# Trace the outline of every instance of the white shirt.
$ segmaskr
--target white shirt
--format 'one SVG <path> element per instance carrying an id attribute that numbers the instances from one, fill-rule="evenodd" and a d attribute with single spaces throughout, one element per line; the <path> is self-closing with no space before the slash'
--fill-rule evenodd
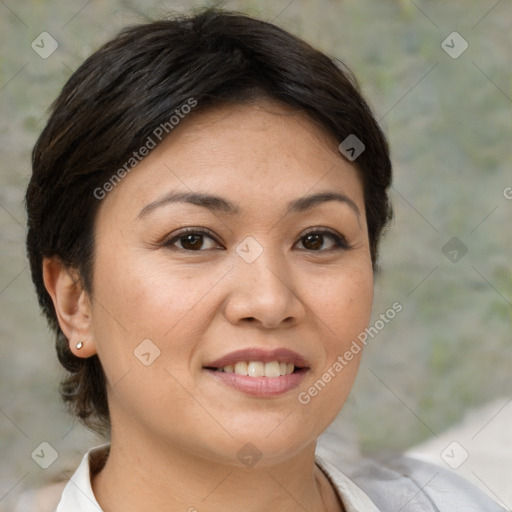
<path id="1" fill-rule="evenodd" d="M 55 512 L 103 512 L 94 495 L 91 484 L 90 469 L 90 458 L 101 453 L 109 444 L 103 444 L 88 451 L 84 456 L 81 463 L 64 488 L 61 499 Z M 347 512 L 379 512 L 376 506 L 361 489 L 334 466 L 322 457 L 316 455 L 315 459 L 316 463 L 323 471 L 329 479 L 336 491 Z"/>

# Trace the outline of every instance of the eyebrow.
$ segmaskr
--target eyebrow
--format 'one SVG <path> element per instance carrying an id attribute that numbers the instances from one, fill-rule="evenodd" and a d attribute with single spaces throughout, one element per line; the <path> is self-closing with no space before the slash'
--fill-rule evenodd
<path id="1" fill-rule="evenodd" d="M 232 215 L 240 214 L 241 209 L 236 204 L 222 197 L 205 193 L 193 192 L 183 192 L 171 191 L 159 199 L 145 206 L 138 215 L 139 219 L 143 217 L 152 211 L 162 206 L 174 203 L 187 203 L 207 208 L 213 212 L 220 212 Z M 337 201 L 348 205 L 356 214 L 359 220 L 361 214 L 355 202 L 346 195 L 329 191 L 324 191 L 311 195 L 302 197 L 291 201 L 288 205 L 285 214 L 304 212 L 320 204 L 331 201 Z"/>

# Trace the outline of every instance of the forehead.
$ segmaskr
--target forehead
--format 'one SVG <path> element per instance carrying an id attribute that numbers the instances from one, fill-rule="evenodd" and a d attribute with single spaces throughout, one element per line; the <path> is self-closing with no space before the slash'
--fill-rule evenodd
<path id="1" fill-rule="evenodd" d="M 343 158 L 337 149 L 337 142 L 332 134 L 310 120 L 303 114 L 276 103 L 261 101 L 249 104 L 232 104 L 213 107 L 189 115 L 119 183 L 104 201 L 106 208 L 141 208 L 167 191 L 176 190 L 183 192 L 208 192 L 223 196 L 240 205 L 241 213 L 252 206 L 262 211 L 272 203 L 286 202 L 319 189 L 327 189 L 350 196 L 360 209 L 364 210 L 362 185 L 358 170 Z"/>

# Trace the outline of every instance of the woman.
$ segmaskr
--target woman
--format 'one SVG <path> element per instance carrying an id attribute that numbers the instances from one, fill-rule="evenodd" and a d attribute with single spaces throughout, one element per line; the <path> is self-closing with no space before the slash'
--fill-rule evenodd
<path id="1" fill-rule="evenodd" d="M 57 511 L 300 510 L 317 511 L 454 510 L 502 510 L 463 481 L 425 464 L 403 458 L 386 467 L 368 463 L 349 468 L 327 445 L 319 456 L 317 439 L 337 415 L 354 383 L 371 312 L 379 239 L 392 214 L 387 194 L 392 175 L 387 142 L 351 76 L 326 56 L 272 24 L 229 12 L 206 10 L 192 16 L 145 24 L 127 29 L 88 58 L 66 83 L 33 152 L 33 175 L 26 194 L 29 227 L 27 244 L 33 278 L 41 305 L 56 335 L 58 357 L 69 373 L 61 392 L 71 411 L 89 427 L 109 435 L 110 442 L 89 451 L 64 491 Z"/>

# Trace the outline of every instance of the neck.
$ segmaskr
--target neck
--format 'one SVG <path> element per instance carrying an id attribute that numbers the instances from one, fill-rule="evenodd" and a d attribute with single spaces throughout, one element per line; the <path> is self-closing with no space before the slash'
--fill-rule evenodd
<path id="1" fill-rule="evenodd" d="M 115 512 L 122 510 L 138 511 L 193 512 L 224 512 L 243 510 L 247 512 L 265 512 L 269 510 L 279 510 L 283 512 L 310 511 L 338 512 L 343 510 L 336 493 L 323 473 L 315 463 L 315 441 L 288 460 L 276 464 L 264 463 L 247 468 L 216 462 L 191 455 L 186 447 L 162 446 L 154 442 L 139 442 L 135 444 L 122 442 L 113 436 L 109 456 L 104 468 L 92 478 L 92 487 L 99 504 L 105 512 Z"/>

